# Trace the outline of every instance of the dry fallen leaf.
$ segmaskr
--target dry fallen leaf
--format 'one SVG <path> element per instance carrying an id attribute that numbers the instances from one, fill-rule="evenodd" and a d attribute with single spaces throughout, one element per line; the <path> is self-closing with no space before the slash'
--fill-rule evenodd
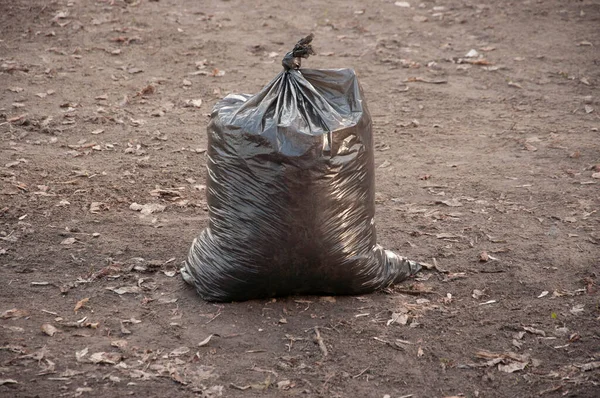
<path id="1" fill-rule="evenodd" d="M 524 148 L 528 151 L 534 152 L 537 151 L 537 148 L 531 144 L 527 142 L 524 144 Z"/>
<path id="2" fill-rule="evenodd" d="M 319 298 L 319 301 L 323 302 L 332 303 L 336 303 L 336 301 L 335 297 L 329 296 L 323 296 Z"/>
<path id="3" fill-rule="evenodd" d="M 418 347 L 417 356 L 418 357 L 422 357 L 424 355 L 424 351 L 423 351 L 422 347 Z"/>
<path id="4" fill-rule="evenodd" d="M 187 354 L 191 351 L 190 348 L 183 346 L 172 351 L 167 355 L 170 357 L 178 357 Z"/>
<path id="5" fill-rule="evenodd" d="M 88 351 L 88 347 L 85 348 L 79 351 L 76 351 L 75 354 L 77 362 L 82 362 L 83 358 L 87 355 Z"/>
<path id="6" fill-rule="evenodd" d="M 148 85 L 139 92 L 139 95 L 143 95 L 142 96 L 146 95 L 150 95 L 155 93 L 155 87 L 152 85 Z"/>
<path id="7" fill-rule="evenodd" d="M 527 363 L 523 362 L 512 362 L 506 365 L 500 364 L 498 364 L 498 370 L 508 373 L 513 373 L 517 371 L 523 370 L 527 365 Z"/>
<path id="8" fill-rule="evenodd" d="M 144 204 L 146 205 L 141 205 L 137 203 L 132 203 L 129 208 L 132 210 L 137 211 L 141 211 L 139 212 L 143 215 L 148 215 L 157 212 L 163 212 L 166 208 L 166 206 L 164 205 L 154 203 Z"/>
<path id="9" fill-rule="evenodd" d="M 532 328 L 534 327 L 523 327 L 523 331 L 524 330 L 532 334 L 539 335 L 545 337 L 546 335 L 546 334 L 543 330 Z"/>
<path id="10" fill-rule="evenodd" d="M 0 318 L 5 319 L 11 319 L 9 318 L 16 319 L 21 318 L 29 316 L 29 312 L 25 310 L 15 308 L 8 310 L 4 311 L 0 317 Z"/>
<path id="11" fill-rule="evenodd" d="M 50 324 L 43 324 L 41 327 L 42 332 L 47 335 L 50 336 L 52 336 L 58 332 L 58 329 L 52 325 Z"/>
<path id="12" fill-rule="evenodd" d="M 201 107 L 203 102 L 202 99 L 191 99 L 193 100 L 189 100 L 185 101 L 185 106 L 190 107 L 199 108 Z"/>
<path id="13" fill-rule="evenodd" d="M 107 287 L 106 289 L 114 292 L 120 295 L 127 294 L 136 294 L 141 293 L 141 288 L 137 286 L 124 286 L 119 288 L 113 287 Z"/>
<path id="14" fill-rule="evenodd" d="M 443 204 L 450 207 L 462 207 L 463 205 L 458 199 L 454 198 L 453 199 L 441 201 L 437 201 L 434 203 L 439 204 Z"/>
<path id="15" fill-rule="evenodd" d="M 170 372 L 170 376 L 172 380 L 183 385 L 187 385 L 188 384 L 185 380 L 179 373 L 177 370 L 178 369 L 172 369 Z"/>
<path id="16" fill-rule="evenodd" d="M 391 166 L 392 163 L 387 160 L 386 160 L 379 166 L 377 167 L 380 168 L 386 168 L 390 166 Z"/>
<path id="17" fill-rule="evenodd" d="M 584 304 L 578 304 L 574 306 L 570 309 L 570 311 L 573 315 L 577 315 L 583 312 L 584 310 Z"/>
<path id="18" fill-rule="evenodd" d="M 524 343 L 517 341 L 519 340 L 513 339 L 512 341 L 512 345 L 517 348 L 520 349 L 522 348 L 523 344 Z"/>
<path id="19" fill-rule="evenodd" d="M 77 302 L 74 308 L 74 312 L 77 313 L 79 309 L 80 309 L 87 304 L 90 298 L 88 297 Z"/>
<path id="20" fill-rule="evenodd" d="M 475 58 L 479 57 L 480 54 L 474 49 L 471 49 L 465 56 L 465 57 L 470 58 Z"/>
<path id="21" fill-rule="evenodd" d="M 573 365 L 575 366 L 585 372 L 585 371 L 589 371 L 593 370 L 598 369 L 600 368 L 600 361 L 594 361 L 596 362 L 592 362 L 580 365 L 578 364 Z"/>
<path id="22" fill-rule="evenodd" d="M 8 326 L 2 325 L 2 328 L 5 329 L 9 330 L 16 333 L 24 333 L 25 329 L 21 328 L 22 327 L 12 326 Z"/>
<path id="23" fill-rule="evenodd" d="M 524 88 L 518 83 L 514 83 L 516 82 L 509 81 L 508 84 L 509 86 L 521 89 Z"/>
<path id="24" fill-rule="evenodd" d="M 10 384 L 18 384 L 18 382 L 16 380 L 12 379 L 0 379 L 0 387 L 1 385 Z"/>
<path id="25" fill-rule="evenodd" d="M 391 318 L 387 322 L 387 326 L 392 325 L 390 324 L 397 323 L 402 325 L 406 325 L 408 322 L 408 315 L 404 313 L 393 313 Z"/>
<path id="26" fill-rule="evenodd" d="M 117 340 L 111 341 L 111 346 L 118 348 L 122 350 L 126 348 L 128 344 L 128 341 L 123 339 L 119 339 L 121 340 Z"/>
<path id="27" fill-rule="evenodd" d="M 122 357 L 120 353 L 110 352 L 98 352 L 91 355 L 89 359 L 92 363 L 97 364 L 107 364 L 116 365 L 120 361 Z"/>
<path id="28" fill-rule="evenodd" d="M 70 245 L 75 243 L 76 242 L 76 238 L 72 237 L 64 239 L 59 243 L 62 245 Z"/>
<path id="29" fill-rule="evenodd" d="M 199 348 L 200 347 L 206 346 L 209 343 L 211 339 L 214 335 L 215 334 L 211 334 L 205 339 L 199 343 L 198 344 Z"/>

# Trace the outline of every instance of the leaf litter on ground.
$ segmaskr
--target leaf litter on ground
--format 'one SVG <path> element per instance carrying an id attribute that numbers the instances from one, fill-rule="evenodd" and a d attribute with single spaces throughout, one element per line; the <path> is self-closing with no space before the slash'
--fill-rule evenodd
<path id="1" fill-rule="evenodd" d="M 41 326 L 41 329 L 44 334 L 45 334 L 49 336 L 54 336 L 58 331 L 58 329 L 52 325 L 47 323 L 46 323 Z"/>
<path id="2" fill-rule="evenodd" d="M 4 311 L 0 317 L 2 319 L 16 319 L 28 317 L 30 315 L 29 311 L 15 308 L 12 309 Z"/>
<path id="3" fill-rule="evenodd" d="M 76 313 L 89 302 L 90 298 L 89 297 L 85 297 L 87 298 L 82 299 L 76 303 L 75 307 L 74 308 L 74 312 Z"/>

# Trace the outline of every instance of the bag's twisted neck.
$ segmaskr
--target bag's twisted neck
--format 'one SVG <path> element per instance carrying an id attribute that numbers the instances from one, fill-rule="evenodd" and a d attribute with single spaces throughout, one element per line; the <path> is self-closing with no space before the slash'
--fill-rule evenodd
<path id="1" fill-rule="evenodd" d="M 301 58 L 307 58 L 311 55 L 316 55 L 310 43 L 311 43 L 313 39 L 313 35 L 312 33 L 296 43 L 292 51 L 288 52 L 284 57 L 282 61 L 282 64 L 286 71 L 292 69 L 299 69 L 301 65 Z"/>

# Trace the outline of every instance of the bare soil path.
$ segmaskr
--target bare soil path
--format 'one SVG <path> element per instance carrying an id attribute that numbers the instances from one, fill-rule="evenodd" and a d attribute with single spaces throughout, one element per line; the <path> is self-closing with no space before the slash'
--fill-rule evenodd
<path id="1" fill-rule="evenodd" d="M 202 397 L 301 396 L 342 397 L 600 397 L 600 249 L 600 2 L 580 1 L 313 1 L 55 0 L 3 0 L 0 9 L 0 397 Z M 216 100 L 231 92 L 254 93 L 279 72 L 282 55 L 301 37 L 314 31 L 317 54 L 303 63 L 310 68 L 351 67 L 357 71 L 373 115 L 377 150 L 377 219 L 379 243 L 413 259 L 438 266 L 388 291 L 361 297 L 295 297 L 217 305 L 201 301 L 176 273 L 193 239 L 208 222 L 204 186 L 207 116 Z M 153 205 L 145 214 L 131 209 L 131 204 Z"/>

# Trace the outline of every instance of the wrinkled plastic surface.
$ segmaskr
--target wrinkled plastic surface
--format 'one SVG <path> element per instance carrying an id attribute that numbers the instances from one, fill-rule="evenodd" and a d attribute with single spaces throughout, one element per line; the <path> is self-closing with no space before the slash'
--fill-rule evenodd
<path id="1" fill-rule="evenodd" d="M 420 266 L 376 244 L 374 192 L 374 158 L 371 119 L 355 73 L 349 69 L 320 70 L 299 69 L 299 58 L 290 52 L 284 59 L 284 69 L 256 95 L 229 95 L 214 106 L 209 125 L 207 196 L 209 211 L 209 226 L 194 240 L 182 272 L 184 279 L 195 287 L 202 298 L 209 301 L 234 301 L 294 294 L 359 294 L 373 291 L 403 280 L 418 271 Z"/>

